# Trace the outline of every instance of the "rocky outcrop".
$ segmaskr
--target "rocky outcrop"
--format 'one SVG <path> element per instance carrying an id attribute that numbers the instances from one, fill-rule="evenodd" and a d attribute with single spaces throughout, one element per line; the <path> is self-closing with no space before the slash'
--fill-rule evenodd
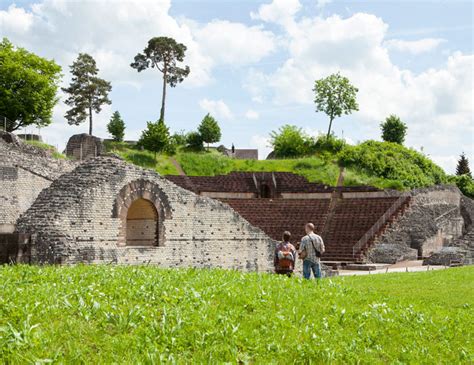
<path id="1" fill-rule="evenodd" d="M 374 263 L 381 263 L 394 264 L 401 261 L 412 260 L 417 260 L 417 250 L 408 247 L 404 245 L 396 244 L 384 244 L 376 244 L 369 252 L 368 257 L 368 261 Z"/>
<path id="2" fill-rule="evenodd" d="M 467 252 L 459 247 L 444 247 L 438 252 L 432 254 L 427 258 L 423 260 L 423 265 L 440 265 L 449 266 L 455 264 L 463 264 L 465 260 Z"/>

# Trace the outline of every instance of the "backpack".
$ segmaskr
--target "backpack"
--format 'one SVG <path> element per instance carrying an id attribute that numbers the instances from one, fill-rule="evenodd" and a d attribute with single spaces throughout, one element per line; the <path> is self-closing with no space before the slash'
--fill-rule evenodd
<path id="1" fill-rule="evenodd" d="M 281 247 L 277 252 L 278 262 L 278 266 L 283 269 L 292 269 L 294 265 L 294 258 L 293 253 L 288 249 L 283 248 L 285 247 Z"/>

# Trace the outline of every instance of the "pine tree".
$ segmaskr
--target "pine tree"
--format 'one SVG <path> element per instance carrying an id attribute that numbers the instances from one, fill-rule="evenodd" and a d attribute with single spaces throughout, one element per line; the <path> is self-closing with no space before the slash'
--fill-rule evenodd
<path id="1" fill-rule="evenodd" d="M 84 53 L 80 53 L 76 61 L 70 67 L 73 76 L 70 87 L 61 89 L 70 96 L 64 102 L 72 108 L 66 112 L 65 117 L 70 125 L 78 125 L 84 122 L 89 116 L 89 134 L 92 135 L 92 129 L 93 123 L 92 112 L 100 113 L 103 104 L 111 104 L 108 94 L 111 90 L 111 83 L 96 76 L 99 71 L 93 58 L 89 55 Z"/>
<path id="2" fill-rule="evenodd" d="M 466 175 L 470 177 L 472 177 L 471 172 L 469 166 L 469 162 L 464 153 L 464 152 L 460 155 L 460 159 L 458 160 L 458 164 L 456 170 L 456 175 L 460 176 L 462 175 Z"/>
<path id="3" fill-rule="evenodd" d="M 138 144 L 148 150 L 154 152 L 156 162 L 156 154 L 159 152 L 164 151 L 169 143 L 170 136 L 168 127 L 167 127 L 162 119 L 154 123 L 152 122 L 147 122 L 147 129 L 143 131 Z"/>
<path id="4" fill-rule="evenodd" d="M 119 112 L 115 111 L 112 116 L 109 123 L 108 122 L 107 128 L 108 132 L 113 136 L 114 141 L 118 141 L 119 142 L 123 141 L 125 128 L 125 124 L 121 117 Z"/>
<path id="5" fill-rule="evenodd" d="M 184 44 L 178 43 L 172 38 L 166 37 L 155 37 L 150 39 L 147 46 L 142 53 L 139 53 L 135 56 L 134 61 L 130 66 L 140 72 L 149 68 L 155 68 L 162 73 L 163 82 L 162 83 L 162 97 L 160 115 L 160 119 L 164 121 L 165 114 L 166 86 L 175 87 L 180 83 L 189 75 L 190 71 L 189 66 L 182 67 L 178 66 L 178 62 L 183 62 L 187 48 Z"/>
<path id="6" fill-rule="evenodd" d="M 201 135 L 202 141 L 208 144 L 208 151 L 209 149 L 209 144 L 219 142 L 221 135 L 221 131 L 217 121 L 208 113 L 203 119 L 198 129 L 199 134 Z"/>

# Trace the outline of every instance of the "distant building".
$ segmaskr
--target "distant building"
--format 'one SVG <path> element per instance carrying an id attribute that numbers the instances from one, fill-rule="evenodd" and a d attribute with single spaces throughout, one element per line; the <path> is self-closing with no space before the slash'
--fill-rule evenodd
<path id="1" fill-rule="evenodd" d="M 217 149 L 226 156 L 237 159 L 256 160 L 258 160 L 258 149 L 238 149 L 234 147 L 234 145 L 233 144 L 231 149 L 226 148 L 226 147 L 222 145 L 217 148 Z"/>

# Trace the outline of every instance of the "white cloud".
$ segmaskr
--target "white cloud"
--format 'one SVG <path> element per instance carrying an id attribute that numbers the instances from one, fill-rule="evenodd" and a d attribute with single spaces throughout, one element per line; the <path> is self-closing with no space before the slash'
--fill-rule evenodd
<path id="1" fill-rule="evenodd" d="M 233 115 L 226 103 L 222 100 L 211 100 L 206 98 L 199 101 L 199 106 L 205 111 L 209 113 L 213 116 L 217 118 L 232 119 Z"/>
<path id="2" fill-rule="evenodd" d="M 326 6 L 328 4 L 332 2 L 332 0 L 317 0 L 317 8 L 321 9 L 322 8 Z"/>
<path id="3" fill-rule="evenodd" d="M 393 50 L 403 52 L 407 52 L 415 55 L 431 51 L 437 48 L 441 43 L 445 42 L 445 40 L 440 38 L 425 38 L 420 40 L 410 41 L 395 39 L 389 40 L 385 42 L 385 46 L 390 50 Z"/>
<path id="4" fill-rule="evenodd" d="M 2 33 L 10 31 L 17 33 L 26 33 L 30 28 L 33 22 L 33 16 L 31 13 L 27 13 L 23 8 L 17 8 L 15 4 L 11 4 L 7 10 L 0 10 L 0 28 L 2 31 Z"/>
<path id="5" fill-rule="evenodd" d="M 257 111 L 250 109 L 245 113 L 245 117 L 248 119 L 255 120 L 259 119 L 259 113 Z"/>
<path id="6" fill-rule="evenodd" d="M 370 14 L 358 13 L 346 18 L 335 15 L 325 18 L 318 17 L 287 21 L 285 28 L 289 54 L 287 59 L 276 71 L 269 73 L 251 71 L 243 87 L 249 91 L 252 97 L 260 98 L 265 95 L 275 103 L 281 105 L 302 104 L 309 105 L 313 103 L 313 91 L 314 81 L 335 72 L 339 72 L 350 79 L 353 84 L 359 88 L 358 99 L 360 110 L 351 117 L 363 128 L 370 131 L 364 138 L 379 138 L 378 123 L 391 113 L 399 115 L 408 125 L 407 145 L 418 147 L 423 144 L 428 154 L 437 151 L 437 155 L 452 154 L 453 146 L 466 149 L 465 145 L 472 146 L 472 136 L 474 132 L 473 79 L 474 56 L 457 52 L 448 57 L 445 65 L 437 69 L 430 69 L 417 73 L 402 68 L 394 64 L 390 58 L 386 37 L 388 26 L 381 18 Z M 426 50 L 442 40 L 420 42 L 412 47 L 412 51 Z M 278 20 L 273 21 L 280 24 Z"/>
<path id="7" fill-rule="evenodd" d="M 200 46 L 202 52 L 211 58 L 216 63 L 229 64 L 234 66 L 247 64 L 257 62 L 275 50 L 275 37 L 273 33 L 268 31 L 263 30 L 260 26 L 253 26 L 249 27 L 243 24 L 220 20 L 214 20 L 203 27 L 195 31 L 196 39 Z"/>
<path id="8" fill-rule="evenodd" d="M 269 138 L 261 135 L 253 135 L 250 140 L 250 144 L 252 148 L 257 148 L 259 153 L 259 159 L 265 159 L 272 150 Z"/>
<path id="9" fill-rule="evenodd" d="M 250 14 L 252 19 L 275 23 L 283 25 L 287 27 L 291 26 L 294 22 L 293 16 L 298 13 L 302 6 L 299 0 L 273 0 L 272 3 L 266 4 L 261 5 L 256 13 L 252 12 Z"/>
<path id="10" fill-rule="evenodd" d="M 276 49 L 275 35 L 259 26 L 250 26 L 240 23 L 218 20 L 204 24 L 182 17 L 174 17 L 170 14 L 171 0 L 146 0 L 124 1 L 108 0 L 94 1 L 38 0 L 35 4 L 23 8 L 12 5 L 5 10 L 0 10 L 0 22 L 1 36 L 7 36 L 15 45 L 23 47 L 44 57 L 55 59 L 63 68 L 63 85 L 67 85 L 70 80 L 69 67 L 80 52 L 87 52 L 96 59 L 100 72 L 100 76 L 112 82 L 112 86 L 127 85 L 139 89 L 146 85 L 161 83 L 161 74 L 154 69 L 139 73 L 130 67 L 133 57 L 144 48 L 151 37 L 158 36 L 169 36 L 188 46 L 184 64 L 191 66 L 191 74 L 182 84 L 184 88 L 208 85 L 213 79 L 213 69 L 223 64 L 237 66 L 247 65 L 259 61 Z M 48 139 L 65 140 L 76 130 L 72 127 L 62 128 L 67 125 L 64 119 L 65 106 L 61 101 L 54 110 L 54 124 L 41 133 L 49 134 Z M 231 118 L 232 114 L 224 103 L 208 101 L 208 107 L 214 108 L 222 118 Z M 108 117 L 104 111 L 99 117 Z"/>

